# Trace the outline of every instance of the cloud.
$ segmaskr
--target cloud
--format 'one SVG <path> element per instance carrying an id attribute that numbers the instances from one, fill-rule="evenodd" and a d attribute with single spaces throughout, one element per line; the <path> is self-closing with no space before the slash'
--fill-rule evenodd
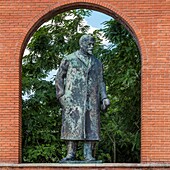
<path id="1" fill-rule="evenodd" d="M 25 56 L 29 54 L 31 52 L 26 48 L 25 48 L 23 56 Z"/>
<path id="2" fill-rule="evenodd" d="M 89 25 L 90 29 L 89 27 L 88 33 L 91 34 L 93 34 L 94 31 L 98 29 L 100 28 L 98 28 L 92 27 L 92 26 L 88 24 L 88 22 L 84 19 L 83 18 L 83 23 L 82 23 L 85 27 L 85 25 Z"/>
<path id="3" fill-rule="evenodd" d="M 89 27 L 88 33 L 90 34 L 94 34 L 92 33 L 96 30 L 100 30 L 99 29 L 103 27 L 101 26 L 100 28 L 94 27 L 88 24 L 88 22 L 84 19 L 82 24 L 85 26 L 85 25 L 89 25 L 90 29 Z M 102 38 L 101 36 L 103 45 L 108 46 L 109 44 L 108 38 L 107 40 L 104 36 L 104 33 L 102 33 Z"/>

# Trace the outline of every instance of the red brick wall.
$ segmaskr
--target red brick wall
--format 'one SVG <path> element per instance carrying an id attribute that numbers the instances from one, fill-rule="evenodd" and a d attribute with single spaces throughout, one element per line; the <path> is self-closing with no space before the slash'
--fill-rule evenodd
<path id="1" fill-rule="evenodd" d="M 36 29 L 39 26 L 45 21 L 56 14 L 77 7 L 81 7 L 99 10 L 100 11 L 116 17 L 129 27 L 138 41 L 141 50 L 142 64 L 142 129 L 141 133 L 142 137 L 141 142 L 141 162 L 170 162 L 170 39 L 170 0 L 1 0 L 0 3 L 0 163 L 19 163 L 21 159 L 21 75 L 21 62 L 23 51 L 30 37 Z"/>

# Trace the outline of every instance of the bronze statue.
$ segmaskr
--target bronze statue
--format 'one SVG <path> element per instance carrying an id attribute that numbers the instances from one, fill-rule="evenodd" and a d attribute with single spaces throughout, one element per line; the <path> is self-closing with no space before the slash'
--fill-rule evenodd
<path id="1" fill-rule="evenodd" d="M 92 157 L 92 143 L 99 140 L 100 120 L 100 108 L 105 111 L 110 104 L 108 97 L 107 99 L 105 83 L 103 81 L 103 72 L 102 63 L 98 59 L 94 57 L 92 53 L 95 41 L 92 35 L 84 35 L 79 39 L 80 48 L 79 50 L 69 55 L 64 57 L 60 64 L 59 69 L 56 76 L 56 94 L 62 106 L 63 113 L 62 114 L 62 123 L 61 138 L 67 141 L 68 148 L 66 157 L 62 159 L 62 162 L 71 161 L 75 159 L 77 145 L 78 141 L 84 141 L 84 159 L 87 161 L 95 161 L 95 158 Z"/>

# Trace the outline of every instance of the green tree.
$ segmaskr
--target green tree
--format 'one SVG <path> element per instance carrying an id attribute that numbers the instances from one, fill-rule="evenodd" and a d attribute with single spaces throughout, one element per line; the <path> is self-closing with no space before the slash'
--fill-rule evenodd
<path id="1" fill-rule="evenodd" d="M 90 10 L 72 10 L 56 16 L 48 22 L 42 26 L 35 32 L 27 46 L 28 51 L 29 49 L 29 54 L 23 57 L 22 68 L 22 92 L 23 98 L 22 103 L 23 127 L 22 125 L 23 133 L 23 162 L 56 162 L 60 160 L 65 152 L 65 145 L 60 139 L 61 115 L 60 105 L 56 99 L 55 92 L 54 79 L 55 75 L 48 81 L 48 77 L 52 70 L 57 70 L 59 64 L 63 56 L 74 51 L 78 49 L 78 40 L 82 34 L 87 33 L 89 27 L 82 24 L 84 17 L 90 15 Z"/>
<path id="2" fill-rule="evenodd" d="M 104 29 L 102 30 L 104 33 L 104 37 L 108 39 L 109 43 L 110 44 L 108 48 L 103 49 L 101 57 L 104 67 L 105 73 L 104 75 L 107 86 L 107 90 L 111 101 L 111 105 L 107 113 L 102 113 L 102 140 L 99 144 L 98 149 L 98 155 L 104 156 L 106 162 L 140 162 L 140 87 L 141 89 L 140 80 L 140 75 L 141 67 L 140 54 L 137 46 L 132 36 L 124 26 L 117 21 L 113 19 L 104 23 Z M 104 146 L 106 147 L 99 147 Z"/>
<path id="3" fill-rule="evenodd" d="M 65 155 L 66 151 L 65 144 L 60 139 L 61 118 L 62 116 L 60 106 L 55 96 L 54 75 L 49 81 L 48 77 L 52 70 L 57 70 L 59 64 L 64 55 L 71 53 L 79 48 L 78 41 L 81 35 L 88 32 L 89 26 L 82 24 L 84 16 L 90 16 L 91 11 L 87 10 L 72 10 L 58 15 L 42 26 L 35 32 L 28 44 L 29 54 L 23 57 L 22 78 L 23 110 L 23 162 L 57 162 Z M 95 48 L 94 53 L 103 63 L 105 72 L 104 75 L 107 86 L 107 90 L 111 102 L 111 106 L 107 112 L 101 114 L 101 140 L 96 146 L 94 151 L 98 159 L 102 159 L 106 162 L 139 162 L 140 144 L 140 55 L 135 42 L 129 32 L 119 23 L 113 19 L 104 23 L 105 26 L 103 30 L 97 30 L 93 33 L 97 41 Z M 106 47 L 102 43 L 103 37 L 108 40 L 110 45 Z M 78 153 L 78 158 L 82 157 L 81 150 Z"/>

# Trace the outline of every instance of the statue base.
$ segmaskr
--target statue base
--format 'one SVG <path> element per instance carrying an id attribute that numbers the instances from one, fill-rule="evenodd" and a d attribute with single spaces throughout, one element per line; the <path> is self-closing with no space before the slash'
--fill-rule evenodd
<path id="1" fill-rule="evenodd" d="M 102 160 L 89 161 L 81 160 L 74 160 L 72 161 L 61 161 L 58 163 L 67 164 L 93 164 L 94 163 L 95 164 L 102 163 Z"/>

